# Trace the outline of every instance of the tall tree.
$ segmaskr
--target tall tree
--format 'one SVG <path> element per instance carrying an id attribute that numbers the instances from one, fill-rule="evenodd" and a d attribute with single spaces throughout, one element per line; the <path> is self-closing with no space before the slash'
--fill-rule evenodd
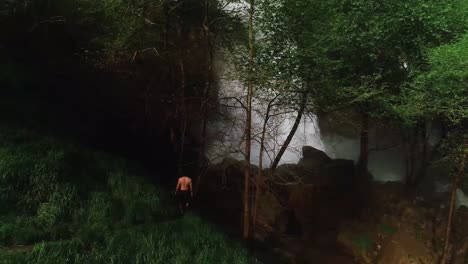
<path id="1" fill-rule="evenodd" d="M 252 102 L 254 81 L 255 67 L 254 62 L 255 52 L 254 47 L 255 43 L 254 24 L 255 0 L 250 0 L 249 5 L 249 25 L 248 29 L 249 33 L 249 69 L 248 73 L 247 96 L 247 111 L 246 115 L 245 142 L 245 157 L 244 180 L 244 206 L 243 229 L 243 238 L 247 240 L 249 237 L 250 220 L 249 187 L 251 171 L 251 141 L 252 119 Z"/>
<path id="2" fill-rule="evenodd" d="M 201 107 L 202 116 L 200 148 L 198 160 L 198 176 L 196 184 L 196 192 L 198 192 L 200 181 L 204 173 L 204 167 L 205 155 L 207 139 L 207 115 L 209 103 L 209 97 L 210 91 L 212 87 L 213 77 L 213 54 L 214 52 L 211 38 L 209 9 L 210 7 L 210 0 L 205 0 L 204 3 L 203 33 L 205 41 L 205 48 L 207 56 L 206 70 L 205 75 L 205 83 L 202 96 L 203 100 Z"/>
<path id="3" fill-rule="evenodd" d="M 449 247 L 451 241 L 453 216 L 456 211 L 455 204 L 456 192 L 465 175 L 466 157 L 468 149 L 467 129 L 466 124 L 468 120 L 468 99 L 466 95 L 468 78 L 468 34 L 464 34 L 455 42 L 431 49 L 427 52 L 428 56 L 428 67 L 426 71 L 419 72 L 412 83 L 404 88 L 402 104 L 398 106 L 397 110 L 405 122 L 414 123 L 420 120 L 436 119 L 445 123 L 446 131 L 439 151 L 448 168 L 457 168 L 453 172 L 452 188 L 451 192 L 443 252 L 440 263 L 446 264 L 450 256 Z"/>
<path id="4" fill-rule="evenodd" d="M 298 109 L 296 118 L 294 123 L 288 135 L 271 165 L 270 170 L 273 171 L 276 169 L 282 157 L 294 136 L 298 128 L 307 105 L 307 93 L 303 92 L 302 98 L 299 109 Z"/>
<path id="5" fill-rule="evenodd" d="M 457 193 L 458 188 L 463 176 L 464 176 L 466 163 L 466 157 L 468 150 L 468 140 L 464 139 L 461 146 L 461 150 L 456 160 L 458 161 L 457 168 L 453 181 L 449 205 L 449 209 L 448 213 L 446 230 L 444 244 L 443 253 L 441 259 L 440 264 L 447 264 L 449 257 L 449 248 L 450 244 L 452 227 L 453 217 L 455 209 L 455 204 Z"/>

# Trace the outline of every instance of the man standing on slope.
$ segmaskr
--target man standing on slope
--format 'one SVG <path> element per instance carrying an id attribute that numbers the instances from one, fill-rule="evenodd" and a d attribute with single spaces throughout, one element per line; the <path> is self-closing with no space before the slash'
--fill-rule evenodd
<path id="1" fill-rule="evenodd" d="M 181 214 L 184 214 L 187 209 L 188 209 L 190 198 L 193 197 L 192 182 L 192 180 L 187 176 L 181 176 L 178 180 L 175 193 L 178 200 L 179 206 L 179 207 Z"/>

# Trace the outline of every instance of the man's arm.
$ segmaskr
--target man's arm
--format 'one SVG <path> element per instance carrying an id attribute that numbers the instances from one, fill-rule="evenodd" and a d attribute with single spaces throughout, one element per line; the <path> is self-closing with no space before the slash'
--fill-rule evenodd
<path id="1" fill-rule="evenodd" d="M 192 198 L 193 196 L 192 182 L 192 181 L 191 179 L 189 182 L 189 186 L 191 193 Z"/>
<path id="2" fill-rule="evenodd" d="M 175 193 L 177 193 L 178 190 L 180 186 L 180 180 L 178 180 L 176 187 Z"/>

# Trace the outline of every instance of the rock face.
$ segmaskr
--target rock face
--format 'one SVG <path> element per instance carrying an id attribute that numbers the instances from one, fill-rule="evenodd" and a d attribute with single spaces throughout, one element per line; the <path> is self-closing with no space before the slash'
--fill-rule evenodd
<path id="1" fill-rule="evenodd" d="M 354 176 L 354 165 L 352 160 L 334 160 L 327 156 L 324 152 L 309 146 L 303 146 L 303 157 L 298 164 L 281 164 L 270 178 L 269 191 L 263 195 L 275 197 L 273 201 L 269 199 L 260 201 L 269 203 L 261 205 L 259 211 L 259 217 L 268 214 L 268 218 L 263 220 L 277 230 L 283 231 L 287 234 L 297 234 L 299 229 L 302 237 L 307 237 L 313 235 L 319 230 L 324 230 L 338 226 L 341 220 L 351 207 L 347 206 L 347 202 L 351 201 Z M 275 203 L 281 204 L 282 209 L 274 210 L 269 207 L 277 208 L 281 206 L 274 206 Z M 291 230 L 291 226 L 296 226 L 295 230 Z"/>
<path id="2" fill-rule="evenodd" d="M 402 183 L 393 183 L 379 184 L 375 183 L 373 187 L 373 197 L 374 201 L 372 210 L 364 214 L 362 218 L 352 221 L 341 227 L 337 242 L 345 251 L 359 259 L 359 263 L 396 264 L 435 264 L 441 256 L 447 223 L 448 207 L 442 208 L 437 203 L 437 206 L 420 206 L 412 196 L 406 196 L 405 187 Z M 449 263 L 460 264 L 466 264 L 468 259 L 468 208 L 462 206 L 456 211 L 452 228 L 451 250 L 453 254 L 452 259 Z"/>
<path id="3" fill-rule="evenodd" d="M 322 151 L 321 151 L 310 146 L 304 146 L 302 149 L 303 158 L 301 158 L 298 164 L 300 166 L 305 170 L 314 170 L 318 168 L 321 165 L 332 160 L 327 155 L 327 154 Z"/>
<path id="4" fill-rule="evenodd" d="M 217 222 L 224 224 L 226 229 L 233 230 L 239 230 L 242 226 L 243 197 L 244 175 L 244 169 L 245 161 L 241 161 L 229 158 L 225 158 L 221 163 L 211 166 L 205 175 L 200 180 L 198 193 L 195 201 L 199 209 L 204 211 L 206 216 Z M 251 165 L 251 180 L 253 178 L 258 169 L 256 166 Z M 250 185 L 253 186 L 253 181 Z"/>
<path id="5" fill-rule="evenodd" d="M 281 164 L 271 176 L 267 169 L 263 173 L 266 186 L 261 189 L 257 210 L 257 218 L 263 228 L 256 228 L 255 235 L 258 240 L 268 240 L 275 231 L 289 236 L 306 238 L 315 234 L 320 230 L 336 229 L 342 220 L 353 208 L 349 203 L 353 200 L 353 184 L 355 168 L 352 160 L 331 159 L 324 152 L 309 146 L 303 146 L 303 158 L 296 164 Z M 220 163 L 211 167 L 206 176 L 202 179 L 198 196 L 200 204 L 208 210 L 215 208 L 223 209 L 223 214 L 228 215 L 233 227 L 241 227 L 242 218 L 244 173 L 243 175 L 244 162 L 233 159 L 226 159 Z M 254 177 L 257 171 L 256 167 L 252 166 L 252 179 L 251 186 L 254 186 Z"/>
<path id="6" fill-rule="evenodd" d="M 303 156 L 297 164 L 283 164 L 277 167 L 272 180 L 277 183 L 281 184 L 301 182 L 305 184 L 311 184 L 318 186 L 333 185 L 343 183 L 348 183 L 352 182 L 354 175 L 354 163 L 352 160 L 332 159 L 326 155 L 323 151 L 314 148 L 310 146 L 303 146 Z"/>
<path id="7" fill-rule="evenodd" d="M 454 223 L 454 240 L 455 250 L 453 258 L 454 258 L 454 264 L 464 264 L 468 263 L 468 207 L 462 206 L 457 211 Z"/>
<path id="8" fill-rule="evenodd" d="M 431 255 L 427 248 L 419 241 L 409 234 L 403 231 L 400 231 L 392 235 L 381 253 L 381 257 L 376 263 L 381 264 L 435 264 L 436 263 L 434 259 Z"/>
<path id="9" fill-rule="evenodd" d="M 355 176 L 355 168 L 353 162 L 349 160 L 331 159 L 322 151 L 306 146 L 303 150 L 303 157 L 298 164 L 281 164 L 271 176 L 268 170 L 263 171 L 265 185 L 261 190 L 258 202 L 257 224 L 254 235 L 258 241 L 283 241 L 282 246 L 294 240 L 301 245 L 306 241 L 316 247 L 322 248 L 332 244 L 353 257 L 360 263 L 395 264 L 435 264 L 440 257 L 447 223 L 448 210 L 446 204 L 448 197 L 440 197 L 433 207 L 430 202 L 419 204 L 418 197 L 409 196 L 405 185 L 401 183 L 374 183 L 372 187 L 370 211 L 361 211 L 355 215 L 361 205 L 355 203 L 358 192 L 357 187 L 359 180 Z M 216 217 L 228 216 L 217 222 L 230 223 L 232 228 L 238 231 L 242 226 L 244 162 L 226 158 L 222 163 L 212 166 L 200 185 L 200 199 L 203 195 L 207 198 L 199 203 Z M 468 208 L 461 206 L 454 216 L 452 246 L 453 255 L 450 264 L 468 264 Z M 302 248 L 299 254 L 295 248 L 286 249 L 300 256 L 306 256 L 308 248 Z M 315 263 L 330 263 L 328 262 L 316 262 L 318 253 L 308 250 Z M 258 169 L 252 165 L 252 187 Z"/>

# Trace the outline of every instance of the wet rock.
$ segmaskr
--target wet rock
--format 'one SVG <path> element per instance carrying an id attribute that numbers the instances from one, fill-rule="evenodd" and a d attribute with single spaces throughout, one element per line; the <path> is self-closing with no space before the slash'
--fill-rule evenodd
<path id="1" fill-rule="evenodd" d="M 304 146 L 302 149 L 303 155 L 303 159 L 302 157 L 298 163 L 298 166 L 306 172 L 312 172 L 316 170 L 319 170 L 322 165 L 332 160 L 331 158 L 327 156 L 327 154 L 320 150 L 314 148 L 310 146 Z"/>
<path id="2" fill-rule="evenodd" d="M 288 207 L 292 209 L 294 213 L 295 219 L 300 227 L 304 234 L 310 233 L 314 227 L 314 221 L 317 217 L 317 208 L 319 201 L 318 199 L 314 199 L 316 195 L 316 187 L 312 185 L 303 184 L 299 184 L 291 187 L 290 195 L 288 203 Z"/>
<path id="3" fill-rule="evenodd" d="M 299 166 L 296 164 L 282 164 L 275 169 L 274 182 L 282 184 L 292 182 L 296 182 L 302 177 Z"/>
<path id="4" fill-rule="evenodd" d="M 457 189 L 456 204 L 456 208 L 458 208 L 463 207 L 468 208 L 468 195 L 460 189 Z"/>
<path id="5" fill-rule="evenodd" d="M 278 263 L 285 263 L 292 264 L 296 264 L 296 258 L 297 258 L 295 254 L 284 249 L 280 248 L 276 248 L 272 250 L 278 257 Z"/>
<path id="6" fill-rule="evenodd" d="M 371 210 L 364 213 L 364 217 L 353 221 L 340 230 L 338 242 L 348 253 L 352 254 L 362 263 L 395 264 L 417 263 L 422 264 L 434 263 L 440 255 L 440 250 L 443 245 L 443 239 L 445 232 L 447 209 L 441 209 L 418 206 L 414 201 L 414 196 L 408 196 L 404 185 L 400 183 L 388 183 L 384 184 L 375 184 L 373 189 L 375 201 Z M 365 245 L 366 251 L 358 250 Z M 462 216 L 459 222 L 463 221 Z M 459 237 L 464 236 L 460 233 Z"/>
<path id="7" fill-rule="evenodd" d="M 335 160 L 331 160 L 323 165 L 319 173 L 324 176 L 324 184 L 329 185 L 340 187 L 345 187 L 348 189 L 352 189 L 355 178 L 354 172 L 355 168 L 353 160 L 337 159 L 333 159 Z"/>
<path id="8" fill-rule="evenodd" d="M 453 260 L 453 264 L 463 264 L 467 263 L 468 259 L 468 238 L 465 238 L 464 242 L 463 243 L 459 245 L 454 253 Z"/>
<path id="9" fill-rule="evenodd" d="M 268 229 L 272 228 L 281 232 L 287 232 L 288 218 L 287 211 L 284 206 L 282 206 L 278 200 L 271 192 L 266 192 L 261 195 L 258 203 L 257 214 L 257 220 L 260 224 L 258 225 L 264 228 L 257 228 L 255 235 L 256 239 L 260 241 L 265 241 L 270 235 L 271 230 Z"/>
<path id="10" fill-rule="evenodd" d="M 316 161 L 321 161 L 325 162 L 331 160 L 331 158 L 324 152 L 313 147 L 309 146 L 303 146 L 302 149 L 303 158 L 306 160 L 311 159 L 318 160 Z"/>
<path id="11" fill-rule="evenodd" d="M 454 235 L 453 239 L 455 248 L 454 257 L 454 264 L 464 264 L 468 262 L 468 207 L 460 207 L 457 211 L 455 216 L 453 228 Z"/>
<path id="12" fill-rule="evenodd" d="M 372 242 L 367 235 L 362 235 L 364 234 L 353 226 L 343 226 L 340 231 L 337 237 L 337 243 L 340 248 L 346 253 L 350 255 L 355 256 L 354 257 L 358 263 L 369 264 L 373 263 L 370 254 L 370 245 L 367 244 Z"/>
<path id="13" fill-rule="evenodd" d="M 328 228 L 336 228 L 346 212 L 347 214 L 350 208 L 347 202 L 352 200 L 354 183 L 353 185 L 355 167 L 353 161 L 340 159 L 335 160 L 328 157 L 324 152 L 309 146 L 303 146 L 303 157 L 298 164 L 282 164 L 276 170 L 270 182 L 269 191 L 271 191 L 281 204 L 283 204 L 294 213 L 294 221 L 297 221 L 304 236 L 309 235 L 321 229 Z M 285 219 L 284 212 L 279 210 L 276 219 Z M 276 227 L 280 230 L 285 230 L 281 220 L 281 224 Z"/>
<path id="14" fill-rule="evenodd" d="M 383 246 L 383 248 L 377 262 L 379 264 L 435 264 L 436 262 L 434 258 L 422 242 L 416 239 L 408 233 L 404 231 L 400 231 L 391 236 L 391 237 L 387 244 Z"/>

